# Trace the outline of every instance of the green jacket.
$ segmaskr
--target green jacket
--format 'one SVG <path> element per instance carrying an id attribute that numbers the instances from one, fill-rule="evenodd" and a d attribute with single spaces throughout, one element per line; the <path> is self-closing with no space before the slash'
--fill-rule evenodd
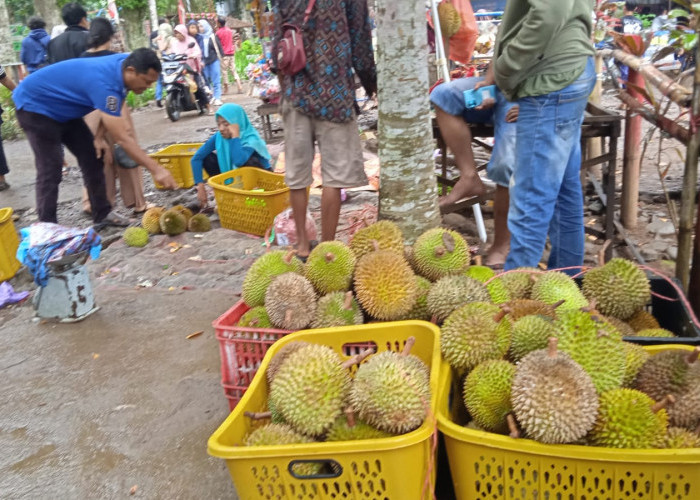
<path id="1" fill-rule="evenodd" d="M 508 0 L 497 39 L 494 56 L 494 71 L 497 86 L 510 100 L 530 96 L 544 95 L 564 88 L 575 81 L 584 70 L 588 57 L 595 54 L 591 40 L 593 0 Z"/>

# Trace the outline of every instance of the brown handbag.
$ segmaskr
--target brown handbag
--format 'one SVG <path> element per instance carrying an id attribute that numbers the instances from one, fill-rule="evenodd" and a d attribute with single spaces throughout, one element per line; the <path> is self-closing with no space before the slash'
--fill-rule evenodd
<path id="1" fill-rule="evenodd" d="M 282 27 L 283 35 L 277 46 L 277 66 L 278 72 L 284 75 L 292 76 L 303 70 L 306 65 L 306 56 L 303 43 L 302 32 L 309 18 L 312 9 L 316 0 L 310 0 L 305 11 L 305 16 L 301 28 L 292 24 L 284 24 Z"/>

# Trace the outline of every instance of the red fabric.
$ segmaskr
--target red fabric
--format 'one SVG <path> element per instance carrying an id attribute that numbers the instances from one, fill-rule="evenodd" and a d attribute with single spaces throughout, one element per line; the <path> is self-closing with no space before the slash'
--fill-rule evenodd
<path id="1" fill-rule="evenodd" d="M 467 63 L 472 59 L 473 53 L 479 33 L 477 24 L 471 4 L 470 0 L 450 0 L 460 14 L 462 21 L 461 26 L 458 32 L 449 39 L 449 59 L 461 63 Z"/>
<path id="2" fill-rule="evenodd" d="M 219 39 L 221 43 L 223 49 L 224 55 L 233 55 L 235 52 L 235 48 L 233 42 L 233 33 L 228 27 L 224 26 L 216 31 L 216 35 Z"/>

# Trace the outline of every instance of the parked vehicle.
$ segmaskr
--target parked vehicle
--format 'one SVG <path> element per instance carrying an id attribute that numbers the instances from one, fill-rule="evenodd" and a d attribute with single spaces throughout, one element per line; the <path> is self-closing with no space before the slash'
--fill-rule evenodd
<path id="1" fill-rule="evenodd" d="M 167 114 L 170 120 L 174 122 L 180 119 L 181 112 L 197 110 L 202 114 L 203 111 L 194 95 L 197 89 L 196 80 L 186 62 L 187 56 L 183 54 L 168 54 L 163 56 L 162 63 L 162 67 L 163 85 L 167 95 L 165 105 Z"/>

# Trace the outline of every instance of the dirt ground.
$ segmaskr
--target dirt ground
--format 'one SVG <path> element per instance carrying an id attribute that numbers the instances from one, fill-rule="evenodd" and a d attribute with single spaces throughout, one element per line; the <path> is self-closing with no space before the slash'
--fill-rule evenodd
<path id="1" fill-rule="evenodd" d="M 107 247 L 99 259 L 89 264 L 99 312 L 79 324 L 57 324 L 34 321 L 30 302 L 0 310 L 0 372 L 4 380 L 0 427 L 0 498 L 126 498 L 134 490 L 133 498 L 237 498 L 224 463 L 206 454 L 206 440 L 229 412 L 221 387 L 218 346 L 210 323 L 236 302 L 245 270 L 264 250 L 261 239 L 220 228 L 199 237 L 188 233 L 173 239 L 157 236 L 144 249 L 128 248 L 119 239 L 119 230 L 103 233 Z M 655 156 L 650 148 L 643 166 L 639 228 L 634 234 L 648 260 L 662 262 L 673 257 L 674 237 L 668 226 L 668 213 L 661 200 Z M 190 113 L 174 124 L 166 119 L 164 111 L 151 106 L 133 115 L 141 145 L 151 152 L 173 142 L 203 142 L 214 129 L 214 118 Z M 4 144 L 11 170 L 8 180 L 13 188 L 0 194 L 0 206 L 14 207 L 18 229 L 35 222 L 33 158 L 25 140 Z M 80 211 L 81 181 L 75 167 L 65 174 L 60 193 L 59 223 L 86 228 L 92 221 Z M 340 238 L 347 239 L 358 217 L 376 212 L 377 193 L 357 192 L 342 207 Z M 147 200 L 156 204 L 192 203 L 193 190 L 170 193 L 157 192 L 146 174 Z M 472 215 L 449 215 L 444 222 L 462 231 L 473 245 L 478 243 Z M 671 165 L 667 178 L 670 190 L 677 190 L 683 164 L 670 149 L 664 154 Z M 260 101 L 240 95 L 228 95 L 224 99 L 244 105 L 255 124 L 260 124 L 254 109 Z M 32 278 L 22 271 L 11 283 L 19 290 L 33 290 Z M 587 240 L 587 263 L 593 263 L 603 242 L 594 238 Z M 587 222 L 594 224 L 601 218 L 595 199 L 587 199 Z M 488 230 L 492 235 L 492 215 L 488 204 L 483 206 Z M 319 216 L 319 198 L 313 196 L 310 207 L 315 219 Z M 363 126 L 371 126 L 377 115 L 363 117 Z M 270 151 L 276 156 L 282 148 L 273 144 Z M 204 334 L 190 339 L 185 337 L 200 330 Z"/>

